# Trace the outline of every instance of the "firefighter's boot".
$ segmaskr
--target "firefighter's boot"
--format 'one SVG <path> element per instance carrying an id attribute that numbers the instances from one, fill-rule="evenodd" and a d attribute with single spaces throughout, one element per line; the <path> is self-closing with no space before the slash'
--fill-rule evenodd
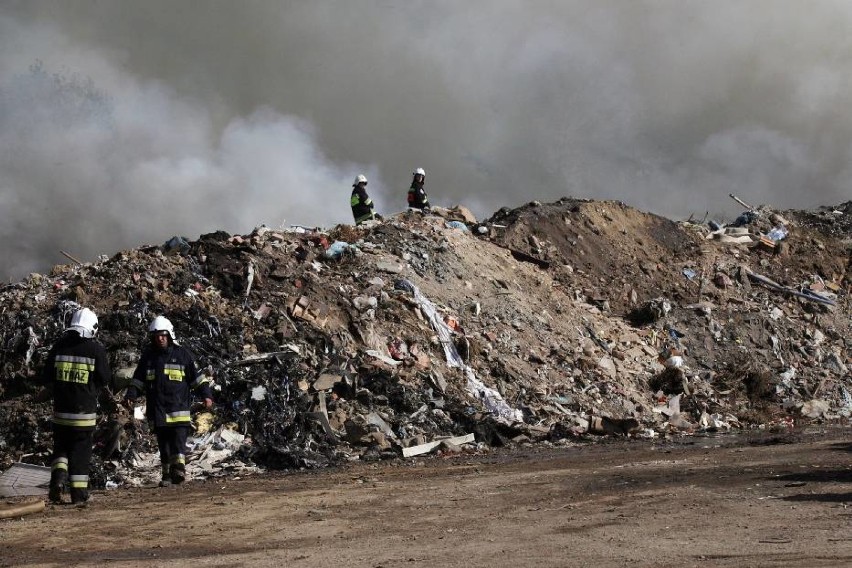
<path id="1" fill-rule="evenodd" d="M 88 489 L 73 488 L 73 486 L 70 491 L 71 500 L 72 504 L 79 506 L 85 506 L 89 499 L 89 494 Z"/>
<path id="2" fill-rule="evenodd" d="M 49 491 L 48 495 L 49 499 L 52 503 L 58 504 L 62 502 L 62 495 L 66 488 L 67 480 L 68 477 L 67 470 L 63 469 L 53 469 L 51 473 L 51 478 L 49 486 Z"/>
<path id="3" fill-rule="evenodd" d="M 161 480 L 159 483 L 159 487 L 171 487 L 171 478 L 170 469 L 171 469 L 169 465 L 162 465 L 162 475 Z"/>
<path id="4" fill-rule="evenodd" d="M 184 464 L 175 464 L 171 466 L 170 475 L 171 482 L 176 485 L 183 483 L 185 479 L 185 468 Z"/>

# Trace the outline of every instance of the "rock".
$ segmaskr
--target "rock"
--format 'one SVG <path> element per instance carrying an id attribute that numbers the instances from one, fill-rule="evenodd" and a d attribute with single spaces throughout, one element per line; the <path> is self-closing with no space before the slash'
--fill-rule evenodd
<path id="1" fill-rule="evenodd" d="M 827 354 L 823 359 L 822 363 L 822 367 L 838 375 L 845 376 L 848 372 L 848 368 L 844 363 L 839 353 L 832 351 Z"/>
<path id="2" fill-rule="evenodd" d="M 812 419 L 819 419 L 824 417 L 829 410 L 829 406 L 828 402 L 824 400 L 814 399 L 804 403 L 800 411 L 803 416 Z"/>
<path id="3" fill-rule="evenodd" d="M 397 438 L 391 428 L 383 418 L 374 412 L 369 414 L 365 417 L 366 421 L 369 425 L 377 428 L 386 436 L 390 438 Z"/>
<path id="4" fill-rule="evenodd" d="M 375 447 L 381 450 L 389 449 L 392 447 L 385 434 L 380 431 L 373 431 L 375 432 L 370 432 L 361 439 L 361 442 L 367 445 Z"/>
<path id="5" fill-rule="evenodd" d="M 594 434 L 613 435 L 628 435 L 637 431 L 641 428 L 638 420 L 632 418 L 626 419 L 618 419 L 606 417 L 589 417 L 589 432 Z"/>
<path id="6" fill-rule="evenodd" d="M 616 376 L 616 367 L 614 362 L 611 357 L 606 356 L 600 359 L 597 364 L 598 368 L 607 376 L 613 380 Z"/>
<path id="7" fill-rule="evenodd" d="M 371 296 L 370 297 L 362 296 L 356 296 L 352 301 L 355 308 L 360 311 L 365 311 L 374 308 L 379 304 L 376 298 Z"/>
<path id="8" fill-rule="evenodd" d="M 313 389 L 317 391 L 324 391 L 333 388 L 335 384 L 345 379 L 342 375 L 324 373 L 319 376 L 312 384 Z"/>
<path id="9" fill-rule="evenodd" d="M 362 416 L 355 416 L 348 419 L 344 422 L 344 427 L 346 435 L 346 439 L 352 444 L 357 444 L 361 443 L 361 439 L 367 435 L 370 431 L 368 425 Z"/>
<path id="10" fill-rule="evenodd" d="M 376 269 L 381 272 L 389 273 L 394 274 L 399 274 L 403 271 L 404 267 L 402 264 L 388 261 L 380 261 L 376 263 Z"/>

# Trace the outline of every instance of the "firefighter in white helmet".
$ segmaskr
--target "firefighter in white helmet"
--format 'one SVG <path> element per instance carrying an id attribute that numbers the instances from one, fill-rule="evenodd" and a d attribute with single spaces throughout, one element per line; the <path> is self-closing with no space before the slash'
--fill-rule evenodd
<path id="1" fill-rule="evenodd" d="M 162 475 L 161 486 L 182 483 L 185 479 L 185 465 L 186 443 L 191 423 L 190 409 L 193 390 L 204 401 L 205 407 L 210 408 L 213 404 L 210 386 L 207 378 L 198 373 L 193 355 L 188 350 L 177 344 L 173 325 L 165 316 L 156 316 L 148 327 L 150 346 L 143 352 L 125 397 L 131 404 L 140 393 L 144 393 L 146 400 L 146 416 L 156 436 L 161 460 Z"/>
<path id="2" fill-rule="evenodd" d="M 414 209 L 419 210 L 426 213 L 430 212 L 430 206 L 427 195 L 424 188 L 425 182 L 425 170 L 422 168 L 416 168 L 413 173 L 413 179 L 407 195 L 408 207 Z"/>
<path id="3" fill-rule="evenodd" d="M 83 505 L 89 500 L 88 485 L 93 436 L 96 424 L 98 397 L 102 390 L 109 386 L 111 374 L 105 348 L 94 338 L 98 329 L 98 318 L 92 310 L 84 308 L 73 313 L 70 323 L 64 334 L 48 353 L 47 361 L 42 373 L 42 381 L 51 387 L 53 392 L 53 450 L 48 498 L 55 503 L 61 503 L 64 490 L 70 485 L 71 503 Z"/>
<path id="4" fill-rule="evenodd" d="M 373 201 L 371 200 L 366 191 L 366 186 L 368 181 L 365 175 L 360 174 L 354 179 L 351 197 L 351 206 L 355 224 L 359 225 L 365 222 L 376 218 Z"/>

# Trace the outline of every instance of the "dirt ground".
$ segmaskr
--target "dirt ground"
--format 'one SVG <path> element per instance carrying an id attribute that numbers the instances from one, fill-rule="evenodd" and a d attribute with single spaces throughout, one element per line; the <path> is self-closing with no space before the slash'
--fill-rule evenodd
<path id="1" fill-rule="evenodd" d="M 1 566 L 304 566 L 629 566 L 831 567 L 852 566 L 852 443 L 844 431 L 715 438 L 688 438 L 666 442 L 612 442 L 552 449 L 527 448 L 508 452 L 356 465 L 341 470 L 189 483 L 174 489 L 142 488 L 96 492 L 89 507 L 49 506 L 44 513 L 0 522 Z"/>

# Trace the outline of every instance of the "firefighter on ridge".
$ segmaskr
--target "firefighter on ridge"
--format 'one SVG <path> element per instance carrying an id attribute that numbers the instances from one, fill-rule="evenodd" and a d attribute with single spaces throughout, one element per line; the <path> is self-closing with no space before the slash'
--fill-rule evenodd
<path id="1" fill-rule="evenodd" d="M 351 206 L 355 224 L 359 225 L 365 222 L 376 218 L 373 201 L 371 200 L 366 191 L 367 179 L 365 175 L 359 174 L 354 180 L 351 198 Z"/>
<path id="2" fill-rule="evenodd" d="M 422 168 L 416 168 L 413 173 L 413 179 L 407 195 L 408 207 L 414 209 L 427 213 L 431 210 L 427 195 L 424 188 L 425 182 L 425 170 Z"/>
<path id="3" fill-rule="evenodd" d="M 53 426 L 54 442 L 51 466 L 51 476 L 48 495 L 51 502 L 60 504 L 65 487 L 70 484 L 70 496 L 73 504 L 85 505 L 89 498 L 88 485 L 93 436 L 96 424 L 98 397 L 102 390 L 109 386 L 111 374 L 105 348 L 94 338 L 98 329 L 98 318 L 92 310 L 84 308 L 73 313 L 69 327 L 49 352 L 41 379 L 53 392 Z"/>
<path id="4" fill-rule="evenodd" d="M 125 397 L 126 401 L 131 404 L 143 392 L 146 398 L 146 417 L 156 436 L 161 460 L 162 476 L 161 487 L 182 483 L 185 479 L 185 465 L 186 443 L 191 424 L 190 409 L 193 389 L 204 401 L 205 408 L 212 407 L 212 394 L 208 380 L 197 372 L 194 358 L 190 351 L 177 344 L 173 324 L 166 318 L 158 315 L 148 326 L 150 345 L 143 352 Z"/>

